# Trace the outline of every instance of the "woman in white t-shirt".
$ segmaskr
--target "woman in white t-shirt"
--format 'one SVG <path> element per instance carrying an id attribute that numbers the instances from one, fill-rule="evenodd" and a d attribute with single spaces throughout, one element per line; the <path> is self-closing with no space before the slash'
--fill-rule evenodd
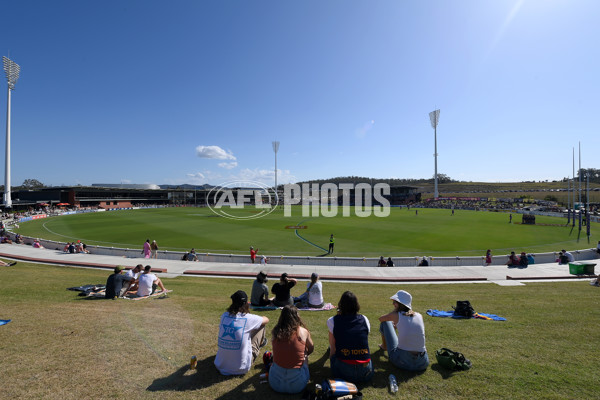
<path id="1" fill-rule="evenodd" d="M 298 297 L 294 298 L 294 302 L 297 303 L 297 307 L 322 308 L 324 303 L 322 292 L 322 284 L 319 280 L 319 277 L 317 273 L 312 273 L 311 278 L 311 282 L 308 283 L 306 291 Z"/>
<path id="2" fill-rule="evenodd" d="M 228 309 L 222 314 L 219 326 L 218 349 L 214 364 L 222 375 L 243 375 L 249 371 L 261 348 L 267 344 L 265 326 L 270 320 L 266 317 L 249 313 L 248 295 L 243 291 L 239 290 L 231 296 L 232 302 Z"/>
<path id="3" fill-rule="evenodd" d="M 380 331 L 382 335 L 382 344 L 379 346 L 385 351 L 387 350 L 390 361 L 396 366 L 402 369 L 414 371 L 421 371 L 426 369 L 429 364 L 429 360 L 425 344 L 425 333 L 422 315 L 412 310 L 412 296 L 406 291 L 401 290 L 392 296 L 394 310 L 391 312 L 380 317 Z"/>

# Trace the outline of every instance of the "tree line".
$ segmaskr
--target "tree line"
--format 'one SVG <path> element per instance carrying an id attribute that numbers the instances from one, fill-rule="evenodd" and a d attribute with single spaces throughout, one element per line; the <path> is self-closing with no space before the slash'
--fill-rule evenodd
<path id="1" fill-rule="evenodd" d="M 382 183 L 392 186 L 418 185 L 429 184 L 434 184 L 434 177 L 426 179 L 427 178 L 418 179 L 406 178 L 402 179 L 394 178 L 374 178 L 355 176 L 346 176 L 344 177 L 337 177 L 326 179 L 317 179 L 300 182 L 298 184 L 308 183 L 310 184 L 315 183 L 319 184 L 330 183 L 336 184 L 345 183 L 357 184 L 362 183 L 369 183 L 373 184 Z M 457 182 L 445 174 L 438 174 L 438 184 Z"/>

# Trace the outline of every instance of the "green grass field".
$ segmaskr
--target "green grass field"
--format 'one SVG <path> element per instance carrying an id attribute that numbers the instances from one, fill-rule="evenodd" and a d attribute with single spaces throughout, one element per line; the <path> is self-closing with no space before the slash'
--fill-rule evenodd
<path id="1" fill-rule="evenodd" d="M 210 209 L 188 207 L 92 213 L 57 217 L 23 223 L 18 231 L 24 235 L 61 241 L 82 240 L 89 244 L 140 249 L 145 239 L 157 240 L 161 250 L 185 251 L 193 247 L 202 252 L 246 254 L 250 245 L 260 248 L 262 254 L 279 255 L 321 255 L 328 246 L 329 235 L 333 233 L 336 239 L 335 255 L 360 257 L 438 255 L 482 256 L 489 247 L 495 254 L 505 254 L 510 251 L 549 252 L 563 248 L 574 249 L 589 248 L 584 230 L 581 240 L 577 243 L 577 229 L 564 226 L 553 226 L 508 224 L 508 213 L 483 212 L 457 210 L 452 217 L 450 210 L 420 209 L 417 216 L 414 210 L 392 208 L 390 216 L 383 218 L 374 217 L 360 218 L 356 216 L 328 218 L 322 217 L 303 217 L 299 207 L 294 209 L 291 217 L 285 217 L 280 209 L 260 219 L 237 220 L 214 216 Z M 537 224 L 566 224 L 566 219 L 537 216 Z M 307 229 L 297 230 L 302 239 L 292 230 L 285 227 L 303 224 Z M 513 222 L 520 221 L 520 215 L 513 214 Z M 251 215 L 251 211 L 243 210 L 237 212 Z M 597 224 L 592 225 L 592 234 L 597 228 Z"/>
<path id="2" fill-rule="evenodd" d="M 87 299 L 64 289 L 74 285 L 104 283 L 110 271 L 52 266 L 20 262 L 13 268 L 0 267 L 0 319 L 13 319 L 10 323 L 0 327 L 0 377 L 3 399 L 152 399 L 300 399 L 299 395 L 278 395 L 265 384 L 259 384 L 262 362 L 256 362 L 247 375 L 239 377 L 223 377 L 214 369 L 219 318 L 230 302 L 229 295 L 239 289 L 250 291 L 251 280 L 181 277 L 163 280 L 172 293 L 165 299 L 151 299 L 142 301 Z M 396 399 L 598 399 L 597 374 L 600 369 L 600 360 L 597 356 L 600 335 L 597 328 L 600 312 L 598 301 L 599 289 L 584 282 L 532 283 L 522 286 L 503 287 L 494 284 L 392 285 L 324 282 L 325 301 L 336 304 L 343 290 L 356 292 L 363 314 L 371 320 L 370 348 L 376 373 L 372 382 L 360 388 L 367 400 L 390 399 L 386 387 L 389 373 L 396 374 L 400 388 Z M 413 294 L 413 308 L 424 315 L 428 308 L 449 309 L 459 300 L 470 300 L 476 311 L 496 314 L 507 318 L 505 322 L 424 317 L 428 351 L 433 361 L 423 374 L 404 372 L 391 365 L 378 347 L 377 318 L 391 309 L 389 297 L 401 288 Z M 328 345 L 326 319 L 334 314 L 330 312 L 300 312 L 313 337 L 316 349 L 309 361 L 312 385 L 330 376 L 326 350 Z M 471 371 L 451 373 L 441 369 L 435 362 L 434 351 L 442 346 L 464 353 L 474 363 Z M 271 319 L 267 329 L 271 330 L 279 316 L 278 310 L 259 313 Z M 199 357 L 198 371 L 190 371 L 187 366 L 192 355 Z M 292 294 L 298 295 L 301 289 L 293 289 Z"/>

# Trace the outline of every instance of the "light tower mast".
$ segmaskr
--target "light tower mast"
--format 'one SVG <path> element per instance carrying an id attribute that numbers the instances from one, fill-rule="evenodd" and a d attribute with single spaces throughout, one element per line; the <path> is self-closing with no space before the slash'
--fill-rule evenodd
<path id="1" fill-rule="evenodd" d="M 11 117 L 11 93 L 19 77 L 20 70 L 20 66 L 5 56 L 3 56 L 3 67 L 6 74 L 8 86 L 7 105 L 6 145 L 5 146 L 5 173 L 4 204 L 4 208 L 12 208 L 10 172 L 10 139 Z"/>
<path id="2" fill-rule="evenodd" d="M 438 187 L 437 159 L 437 127 L 439 120 L 440 111 L 438 108 L 437 110 L 430 112 L 429 115 L 432 127 L 434 130 L 434 197 L 436 200 L 439 196 Z"/>

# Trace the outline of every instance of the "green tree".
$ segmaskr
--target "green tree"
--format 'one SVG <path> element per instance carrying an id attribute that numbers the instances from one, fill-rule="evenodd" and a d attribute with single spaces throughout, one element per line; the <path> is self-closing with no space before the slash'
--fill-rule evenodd
<path id="1" fill-rule="evenodd" d="M 36 179 L 25 179 L 22 185 L 21 186 L 22 188 L 27 189 L 43 188 L 44 186 L 44 184 L 38 180 Z"/>

